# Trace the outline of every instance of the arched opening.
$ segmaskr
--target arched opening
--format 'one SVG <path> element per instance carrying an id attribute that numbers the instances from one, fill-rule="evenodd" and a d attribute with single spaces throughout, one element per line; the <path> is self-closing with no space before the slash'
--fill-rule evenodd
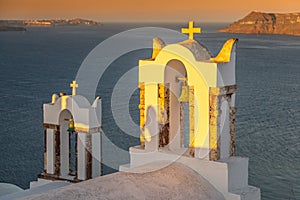
<path id="1" fill-rule="evenodd" d="M 221 105 L 221 118 L 220 129 L 221 127 L 220 134 L 220 158 L 226 158 L 230 157 L 230 143 L 231 145 L 230 139 L 231 141 L 230 134 L 230 128 L 229 124 L 230 124 L 229 110 L 230 110 L 229 104 L 227 100 L 224 100 Z"/>
<path id="2" fill-rule="evenodd" d="M 60 132 L 60 176 L 67 179 L 72 179 L 76 178 L 77 174 L 77 134 L 72 127 L 72 122 L 74 128 L 74 121 L 73 116 L 69 110 L 62 110 L 59 118 Z"/>
<path id="3" fill-rule="evenodd" d="M 184 85 L 187 89 L 187 73 L 184 65 L 181 61 L 177 60 L 170 60 L 167 64 L 165 68 L 164 77 L 165 82 L 164 83 L 164 123 L 161 129 L 160 134 L 160 147 L 163 147 L 167 145 L 171 149 L 178 149 L 184 147 L 188 147 L 189 141 L 189 115 L 188 102 L 180 102 L 179 99 L 182 94 Z"/>

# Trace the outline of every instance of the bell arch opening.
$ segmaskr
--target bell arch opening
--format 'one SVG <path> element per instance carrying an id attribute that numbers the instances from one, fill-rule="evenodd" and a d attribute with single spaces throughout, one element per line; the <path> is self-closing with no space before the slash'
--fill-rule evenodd
<path id="1" fill-rule="evenodd" d="M 159 98 L 164 98 L 159 100 L 160 107 L 163 107 L 163 111 L 161 114 L 159 138 L 159 147 L 161 148 L 166 146 L 170 149 L 178 149 L 184 147 L 189 148 L 189 102 L 188 97 L 189 93 L 187 72 L 184 64 L 178 60 L 174 59 L 169 61 L 166 65 L 164 72 L 164 81 L 163 86 L 159 86 Z"/>
<path id="2" fill-rule="evenodd" d="M 74 119 L 72 114 L 69 110 L 65 109 L 65 110 L 61 111 L 59 118 L 60 136 L 60 169 L 59 174 L 61 177 L 75 179 L 77 176 L 77 132 L 75 132 L 74 127 Z"/>

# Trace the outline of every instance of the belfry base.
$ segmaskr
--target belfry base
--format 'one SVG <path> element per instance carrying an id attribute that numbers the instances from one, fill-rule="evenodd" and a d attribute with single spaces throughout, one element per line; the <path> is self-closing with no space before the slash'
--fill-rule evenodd
<path id="1" fill-rule="evenodd" d="M 156 151 L 147 151 L 140 148 L 140 146 L 130 147 L 130 164 L 120 166 L 119 170 L 122 171 L 142 173 L 158 170 L 175 162 L 183 164 L 192 169 L 209 182 L 219 191 L 221 192 L 226 200 L 247 200 L 260 199 L 260 189 L 252 186 L 248 186 L 248 158 L 233 156 L 226 159 L 215 161 L 210 161 L 206 159 L 202 159 L 185 156 L 188 149 L 184 148 L 173 151 L 164 150 Z M 141 166 L 148 171 L 140 171 L 135 169 L 140 169 Z M 147 164 L 152 167 L 147 168 Z"/>

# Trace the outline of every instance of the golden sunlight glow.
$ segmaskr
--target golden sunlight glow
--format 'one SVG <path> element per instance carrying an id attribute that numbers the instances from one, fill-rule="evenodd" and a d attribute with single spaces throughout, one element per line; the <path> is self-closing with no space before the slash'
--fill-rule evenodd
<path id="1" fill-rule="evenodd" d="M 230 62 L 231 52 L 232 52 L 232 48 L 234 44 L 237 40 L 236 38 L 232 38 L 232 39 L 227 40 L 225 44 L 224 43 L 223 47 L 219 53 L 215 58 L 211 58 L 211 60 L 212 60 L 219 63 L 222 62 Z"/>

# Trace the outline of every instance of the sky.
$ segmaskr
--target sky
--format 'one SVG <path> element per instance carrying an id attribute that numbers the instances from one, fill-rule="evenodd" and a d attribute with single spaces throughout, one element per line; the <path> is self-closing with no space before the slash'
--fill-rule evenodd
<path id="1" fill-rule="evenodd" d="M 84 18 L 103 22 L 184 22 L 190 20 L 201 22 L 231 22 L 242 18 L 253 10 L 265 12 L 300 12 L 300 0 L 0 0 L 0 19 L 35 19 L 70 18 Z"/>

